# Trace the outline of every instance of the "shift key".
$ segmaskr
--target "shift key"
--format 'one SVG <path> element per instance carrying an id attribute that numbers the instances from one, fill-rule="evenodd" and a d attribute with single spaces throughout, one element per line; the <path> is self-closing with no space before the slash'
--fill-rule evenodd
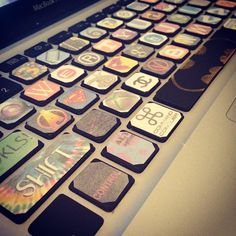
<path id="1" fill-rule="evenodd" d="M 161 103 L 183 111 L 189 111 L 194 105 L 205 91 L 217 75 L 232 56 L 236 50 L 236 43 L 232 41 L 220 38 L 214 38 L 205 43 L 202 47 L 200 47 L 196 54 L 189 59 L 184 64 L 172 77 L 160 90 L 158 90 L 154 100 Z"/>

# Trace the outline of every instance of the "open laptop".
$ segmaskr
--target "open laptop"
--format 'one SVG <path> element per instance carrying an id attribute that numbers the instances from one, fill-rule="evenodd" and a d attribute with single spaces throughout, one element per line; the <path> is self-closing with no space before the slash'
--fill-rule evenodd
<path id="1" fill-rule="evenodd" d="M 168 208 L 169 203 L 178 202 L 178 191 L 172 191 L 173 196 L 166 197 L 169 188 L 172 189 L 178 175 L 191 181 L 181 185 L 186 188 L 201 189 L 195 185 L 199 176 L 180 171 L 194 168 L 198 154 L 202 155 L 209 148 L 210 156 L 218 154 L 213 151 L 214 143 L 219 143 L 228 148 L 224 152 L 232 156 L 234 148 L 233 142 L 228 145 L 221 144 L 235 139 L 235 82 L 236 18 L 235 11 L 236 5 L 235 1 L 134 0 L 130 0 L 30 1 L 0 1 L 1 36 L 0 41 L 0 136 L 0 168 L 0 231 L 2 235 L 121 235 L 158 235 L 162 227 L 166 229 L 173 224 L 170 231 L 163 230 L 161 235 L 191 235 L 191 230 L 175 231 L 175 226 L 182 222 L 169 220 L 175 209 Z M 215 129 L 213 117 L 220 110 L 226 119 L 216 120 L 217 124 L 230 121 L 226 128 L 212 135 L 211 131 Z M 194 210 L 194 204 L 183 200 L 181 204 Z M 165 222 L 157 210 L 164 211 Z M 201 158 L 202 168 L 208 165 Z M 207 135 L 208 128 L 211 134 L 209 142 Z M 188 225 L 195 225 L 193 217 Z M 189 157 L 189 148 L 194 153 Z"/>

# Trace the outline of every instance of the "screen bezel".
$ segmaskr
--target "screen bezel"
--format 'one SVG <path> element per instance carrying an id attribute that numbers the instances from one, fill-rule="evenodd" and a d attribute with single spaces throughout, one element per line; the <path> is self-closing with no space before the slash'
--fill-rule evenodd
<path id="1" fill-rule="evenodd" d="M 30 0 L 32 1 L 24 0 L 18 0 L 18 1 L 11 3 L 0 8 L 0 30 L 1 34 L 0 39 L 0 49 L 2 49 L 17 41 L 22 39 L 27 36 L 34 33 L 51 24 L 68 16 L 73 13 L 82 9 L 100 0 Z M 52 4 L 39 10 L 35 10 L 35 6 L 44 2 Z"/>

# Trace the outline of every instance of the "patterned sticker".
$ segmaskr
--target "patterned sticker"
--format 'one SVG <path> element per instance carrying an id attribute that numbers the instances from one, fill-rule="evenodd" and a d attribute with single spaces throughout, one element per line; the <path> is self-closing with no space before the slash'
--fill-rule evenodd
<path id="1" fill-rule="evenodd" d="M 186 14 L 193 16 L 196 16 L 197 15 L 201 12 L 201 8 L 190 6 L 186 5 L 181 7 L 177 10 L 181 13 Z"/>
<path id="2" fill-rule="evenodd" d="M 127 10 L 128 9 L 138 12 L 142 12 L 149 8 L 149 5 L 144 3 L 138 2 L 134 2 L 132 3 L 127 6 Z"/>
<path id="3" fill-rule="evenodd" d="M 123 9 L 120 10 L 113 14 L 114 17 L 117 18 L 121 19 L 127 21 L 125 20 L 130 20 L 134 18 L 137 14 L 135 12 Z"/>
<path id="4" fill-rule="evenodd" d="M 176 33 L 180 30 L 180 26 L 179 25 L 166 22 L 162 22 L 160 23 L 156 25 L 155 24 L 154 31 L 169 35 L 175 34 Z"/>
<path id="5" fill-rule="evenodd" d="M 112 32 L 112 37 L 115 39 L 119 40 L 125 43 L 128 43 L 136 39 L 138 35 L 138 33 L 128 29 L 118 29 L 118 30 L 113 33 Z"/>
<path id="6" fill-rule="evenodd" d="M 108 33 L 104 30 L 97 27 L 89 27 L 79 33 L 80 35 L 80 36 L 93 41 L 97 41 L 106 36 L 107 34 Z"/>
<path id="7" fill-rule="evenodd" d="M 123 21 L 121 20 L 116 19 L 108 17 L 103 19 L 97 23 L 97 26 L 104 28 L 108 30 L 114 30 L 121 26 L 122 24 L 123 26 Z"/>
<path id="8" fill-rule="evenodd" d="M 131 21 L 127 23 L 127 27 L 128 27 L 135 30 L 141 31 L 145 31 L 149 29 L 152 25 L 152 23 L 148 21 L 136 18 Z"/>
<path id="9" fill-rule="evenodd" d="M 205 37 L 206 36 L 207 36 L 212 32 L 212 28 L 209 26 L 201 25 L 203 24 L 191 23 L 193 24 L 189 24 L 186 28 L 186 31 L 190 33 Z"/>
<path id="10" fill-rule="evenodd" d="M 111 39 L 103 39 L 97 43 L 93 45 L 93 49 L 96 51 L 103 53 L 107 55 L 112 55 L 116 53 L 123 47 L 122 43 L 119 42 Z"/>
<path id="11" fill-rule="evenodd" d="M 236 19 L 232 18 L 228 19 L 224 24 L 224 28 L 231 29 L 232 30 L 236 30 Z"/>
<path id="12" fill-rule="evenodd" d="M 199 37 L 194 36 L 187 34 L 182 33 L 180 34 L 179 34 L 175 37 L 173 41 L 175 42 L 173 43 L 177 43 L 176 44 L 185 46 L 189 48 L 196 48 L 199 44 L 201 40 Z"/>
<path id="13" fill-rule="evenodd" d="M 141 17 L 142 19 L 149 20 L 156 23 L 157 22 L 161 21 L 165 16 L 165 14 L 155 11 L 150 10 L 145 12 L 141 15 Z"/>
<path id="14" fill-rule="evenodd" d="M 168 16 L 167 19 L 169 21 L 173 23 L 179 24 L 181 25 L 185 25 L 191 21 L 191 17 L 189 16 L 184 15 L 180 14 L 172 14 Z"/>
<path id="15" fill-rule="evenodd" d="M 207 12 L 208 14 L 212 14 L 218 16 L 223 16 L 223 17 L 227 16 L 230 12 L 229 10 L 223 8 L 217 7 L 212 7 L 208 9 Z"/>
<path id="16" fill-rule="evenodd" d="M 154 10 L 160 11 L 162 12 L 169 13 L 173 12 L 176 8 L 176 6 L 174 5 L 162 2 L 154 6 Z"/>
<path id="17" fill-rule="evenodd" d="M 47 193 L 49 193 L 56 184 L 67 174 L 71 172 L 72 168 L 79 164 L 83 158 L 87 156 L 91 149 L 90 144 L 86 140 L 79 136 L 74 134 L 65 134 L 58 140 L 51 145 L 38 156 L 34 158 L 23 167 L 17 171 L 9 178 L 0 185 L 0 205 L 16 216 L 21 216 L 21 214 L 25 214 L 34 207 L 36 203 L 43 199 Z"/>
<path id="18" fill-rule="evenodd" d="M 236 3 L 232 1 L 222 0 L 218 0 L 216 3 L 217 6 L 223 7 L 231 9 L 234 9 L 236 7 Z"/>
<path id="19" fill-rule="evenodd" d="M 147 44 L 154 47 L 159 47 L 163 45 L 168 39 L 165 35 L 162 35 L 157 33 L 151 32 L 149 32 L 140 37 L 139 41 L 145 44 Z"/>
<path id="20" fill-rule="evenodd" d="M 197 20 L 198 22 L 206 24 L 213 26 L 217 26 L 222 20 L 221 18 L 209 15 L 202 15 L 198 17 Z"/>

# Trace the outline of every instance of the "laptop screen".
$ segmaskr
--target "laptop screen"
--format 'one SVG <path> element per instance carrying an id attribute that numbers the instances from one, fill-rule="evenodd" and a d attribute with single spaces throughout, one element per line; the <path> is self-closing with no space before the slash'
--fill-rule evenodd
<path id="1" fill-rule="evenodd" d="M 33 0 L 29 1 L 21 0 L 0 0 L 0 30 L 1 34 L 0 41 L 0 50 L 15 42 L 63 18 L 68 16 L 73 13 L 91 4 L 100 1 L 98 0 Z"/>

